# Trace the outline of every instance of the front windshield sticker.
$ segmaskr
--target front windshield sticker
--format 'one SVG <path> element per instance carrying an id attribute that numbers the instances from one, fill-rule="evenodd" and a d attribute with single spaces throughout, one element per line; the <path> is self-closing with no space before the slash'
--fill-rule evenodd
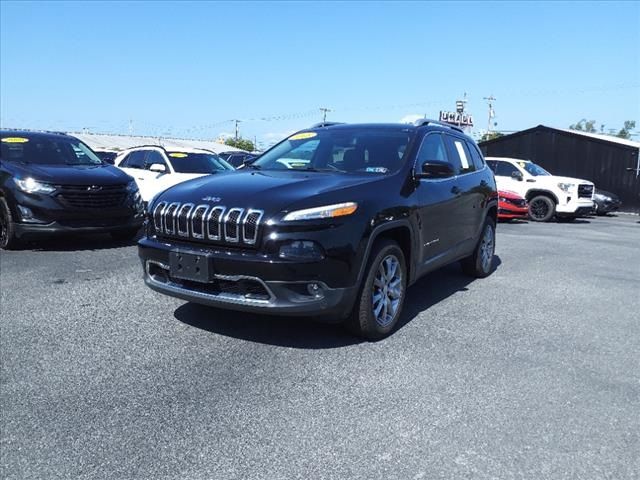
<path id="1" fill-rule="evenodd" d="M 366 170 L 367 173 L 387 173 L 388 171 L 388 169 L 384 167 L 367 167 Z"/>
<path id="2" fill-rule="evenodd" d="M 318 133 L 314 132 L 302 132 L 304 133 L 299 133 L 294 135 L 288 138 L 290 139 L 287 140 L 301 140 L 316 137 Z"/>
<path id="3" fill-rule="evenodd" d="M 21 137 L 6 137 L 1 139 L 2 142 L 7 143 L 26 143 L 30 140 L 29 139 Z"/>
<path id="4" fill-rule="evenodd" d="M 466 153 L 463 146 L 461 142 L 455 141 L 455 146 L 460 158 L 462 165 L 463 170 L 469 169 L 469 162 L 467 158 Z"/>
<path id="5" fill-rule="evenodd" d="M 171 157 L 176 158 L 186 158 L 188 155 L 184 153 L 178 152 L 174 152 L 167 154 Z"/>
<path id="6" fill-rule="evenodd" d="M 524 169 L 525 167 L 526 169 L 526 162 L 522 161 L 519 161 L 515 163 L 519 164 L 517 165 Z"/>

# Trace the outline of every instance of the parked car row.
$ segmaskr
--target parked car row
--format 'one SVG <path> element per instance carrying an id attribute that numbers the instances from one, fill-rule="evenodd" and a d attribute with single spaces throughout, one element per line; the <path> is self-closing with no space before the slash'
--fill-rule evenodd
<path id="1" fill-rule="evenodd" d="M 595 189 L 595 185 L 590 181 L 576 178 L 555 176 L 531 161 L 504 157 L 486 157 L 487 164 L 493 170 L 498 188 L 501 193 L 500 218 L 506 219 L 521 218 L 528 218 L 534 221 L 545 222 L 555 218 L 567 220 L 594 213 L 601 215 L 620 209 L 621 201 L 613 194 Z M 526 215 L 513 207 L 526 207 Z"/>

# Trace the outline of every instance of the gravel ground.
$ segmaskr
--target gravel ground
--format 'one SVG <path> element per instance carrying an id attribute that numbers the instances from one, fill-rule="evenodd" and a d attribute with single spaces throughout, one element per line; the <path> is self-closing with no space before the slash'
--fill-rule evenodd
<path id="1" fill-rule="evenodd" d="M 601 479 L 639 478 L 640 464 L 640 224 L 638 216 L 622 215 L 567 223 L 499 225 L 496 272 L 485 280 L 469 281 L 455 264 L 425 277 L 410 289 L 402 326 L 392 337 L 377 343 L 362 343 L 336 326 L 214 310 L 162 296 L 144 287 L 134 245 L 113 244 L 106 236 L 77 240 L 61 239 L 18 252 L 1 252 L 0 340 L 1 382 L 0 478 L 9 479 L 481 479 Z"/>

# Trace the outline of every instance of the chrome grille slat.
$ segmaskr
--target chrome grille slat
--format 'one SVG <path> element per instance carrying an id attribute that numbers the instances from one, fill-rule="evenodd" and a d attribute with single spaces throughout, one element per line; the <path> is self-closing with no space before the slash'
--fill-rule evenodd
<path id="1" fill-rule="evenodd" d="M 199 239 L 203 239 L 205 235 L 205 225 L 206 215 L 208 211 L 209 207 L 208 205 L 199 205 L 194 208 L 191 219 L 191 233 L 194 238 Z M 198 213 L 201 212 L 200 220 L 198 223 Z M 198 232 L 196 227 L 200 230 Z"/>
<path id="2" fill-rule="evenodd" d="M 206 224 L 207 226 L 207 238 L 211 240 L 217 241 L 221 240 L 222 236 L 222 225 L 224 214 L 227 208 L 223 206 L 217 206 L 212 208 L 208 215 Z M 211 228 L 215 224 L 215 232 L 214 234 Z"/>
<path id="3" fill-rule="evenodd" d="M 259 227 L 265 212 L 261 210 L 236 207 L 229 208 L 220 205 L 212 206 L 204 204 L 196 205 L 192 203 L 186 203 L 161 201 L 154 208 L 152 214 L 152 221 L 157 233 L 162 236 L 171 236 L 201 240 L 208 240 L 218 243 L 253 245 L 257 243 L 259 236 Z"/>
<path id="4" fill-rule="evenodd" d="M 238 243 L 240 240 L 240 224 L 242 216 L 244 212 L 244 208 L 231 208 L 227 213 L 224 219 L 224 237 L 225 241 L 232 243 Z"/>
<path id="5" fill-rule="evenodd" d="M 176 221 L 177 232 L 179 236 L 185 237 L 189 237 L 190 228 L 190 216 L 195 204 L 189 203 L 184 204 L 177 210 Z M 181 228 L 184 220 L 184 230 Z"/>
<path id="6" fill-rule="evenodd" d="M 175 218 L 175 214 L 178 210 L 181 203 L 175 202 L 170 204 L 169 204 L 163 212 L 163 228 L 165 233 L 172 235 L 176 234 Z M 168 222 L 170 223 L 170 228 L 168 223 Z"/>
<path id="7" fill-rule="evenodd" d="M 264 212 L 260 210 L 249 209 L 242 222 L 242 229 L 243 239 L 245 243 L 250 244 L 255 244 L 257 240 L 258 227 Z"/>

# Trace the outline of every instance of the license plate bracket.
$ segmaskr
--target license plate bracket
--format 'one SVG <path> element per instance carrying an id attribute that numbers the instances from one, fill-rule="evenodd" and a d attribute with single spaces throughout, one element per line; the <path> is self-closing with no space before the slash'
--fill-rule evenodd
<path id="1" fill-rule="evenodd" d="M 201 254 L 188 253 L 178 251 L 174 252 L 170 252 L 170 273 L 171 277 L 178 279 L 207 283 L 211 281 L 212 263 L 211 258 L 205 255 Z"/>

